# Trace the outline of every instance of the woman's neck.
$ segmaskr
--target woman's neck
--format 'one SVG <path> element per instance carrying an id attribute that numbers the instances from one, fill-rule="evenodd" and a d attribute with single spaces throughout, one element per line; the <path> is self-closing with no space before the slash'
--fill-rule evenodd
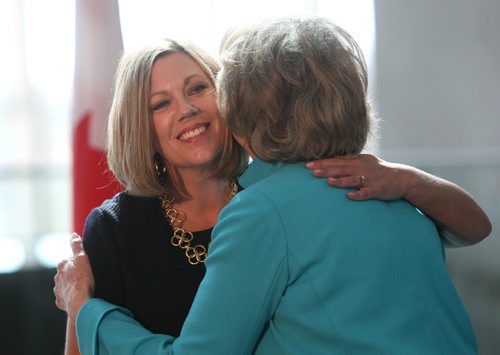
<path id="1" fill-rule="evenodd" d="M 181 202 L 174 202 L 174 208 L 183 211 L 187 216 L 183 226 L 187 230 L 195 231 L 208 229 L 214 226 L 217 220 L 220 211 L 231 199 L 229 181 L 225 179 L 218 179 L 209 177 L 205 175 L 185 175 L 183 178 L 184 184 L 191 198 Z"/>

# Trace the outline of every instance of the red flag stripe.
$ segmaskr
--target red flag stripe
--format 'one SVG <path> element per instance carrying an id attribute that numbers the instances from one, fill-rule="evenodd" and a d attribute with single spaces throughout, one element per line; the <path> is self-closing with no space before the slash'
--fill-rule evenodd
<path id="1" fill-rule="evenodd" d="M 107 118 L 109 110 L 113 80 L 118 61 L 123 49 L 117 0 L 76 0 L 76 11 L 75 66 L 73 117 L 74 121 L 73 145 L 73 229 L 78 233 L 82 233 L 86 217 L 92 208 L 96 207 L 122 189 L 108 169 L 105 148 Z"/>

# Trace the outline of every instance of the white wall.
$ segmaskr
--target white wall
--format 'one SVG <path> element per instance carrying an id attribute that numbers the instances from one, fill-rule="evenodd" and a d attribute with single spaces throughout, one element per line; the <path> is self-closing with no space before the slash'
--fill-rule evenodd
<path id="1" fill-rule="evenodd" d="M 377 110 L 382 119 L 379 152 L 383 159 L 409 163 L 455 182 L 467 189 L 485 209 L 493 223 L 493 233 L 484 242 L 472 247 L 447 250 L 447 263 L 451 274 L 473 321 L 481 354 L 495 354 L 500 347 L 500 108 L 500 0 L 419 0 L 376 0 L 376 92 Z"/>

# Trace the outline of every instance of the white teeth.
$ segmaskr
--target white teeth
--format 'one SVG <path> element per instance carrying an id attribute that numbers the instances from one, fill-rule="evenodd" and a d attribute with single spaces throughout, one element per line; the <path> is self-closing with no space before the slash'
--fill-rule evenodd
<path id="1" fill-rule="evenodd" d="M 189 131 L 185 133 L 178 138 L 181 140 L 186 140 L 197 136 L 206 131 L 206 126 L 201 126 L 191 131 Z"/>

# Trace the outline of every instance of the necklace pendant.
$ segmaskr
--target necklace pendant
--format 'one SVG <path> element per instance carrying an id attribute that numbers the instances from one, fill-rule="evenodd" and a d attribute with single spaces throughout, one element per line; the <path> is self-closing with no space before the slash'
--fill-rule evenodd
<path id="1" fill-rule="evenodd" d="M 173 234 L 171 238 L 171 244 L 174 246 L 185 250 L 185 254 L 188 260 L 191 265 L 196 265 L 200 263 L 204 263 L 206 258 L 208 255 L 207 248 L 202 245 L 196 245 L 191 248 L 191 243 L 194 237 L 193 233 L 182 228 L 183 224 L 187 217 L 185 212 L 173 208 L 174 198 L 169 199 L 167 194 L 160 197 L 160 198 L 164 216 L 169 222 L 173 229 Z M 238 185 L 235 178 L 230 183 L 230 193 L 231 197 L 234 197 L 238 191 Z"/>
<path id="2" fill-rule="evenodd" d="M 195 265 L 199 263 L 203 263 L 208 255 L 206 248 L 202 245 L 197 245 L 193 248 L 187 248 L 185 254 L 188 259 L 189 264 Z"/>

